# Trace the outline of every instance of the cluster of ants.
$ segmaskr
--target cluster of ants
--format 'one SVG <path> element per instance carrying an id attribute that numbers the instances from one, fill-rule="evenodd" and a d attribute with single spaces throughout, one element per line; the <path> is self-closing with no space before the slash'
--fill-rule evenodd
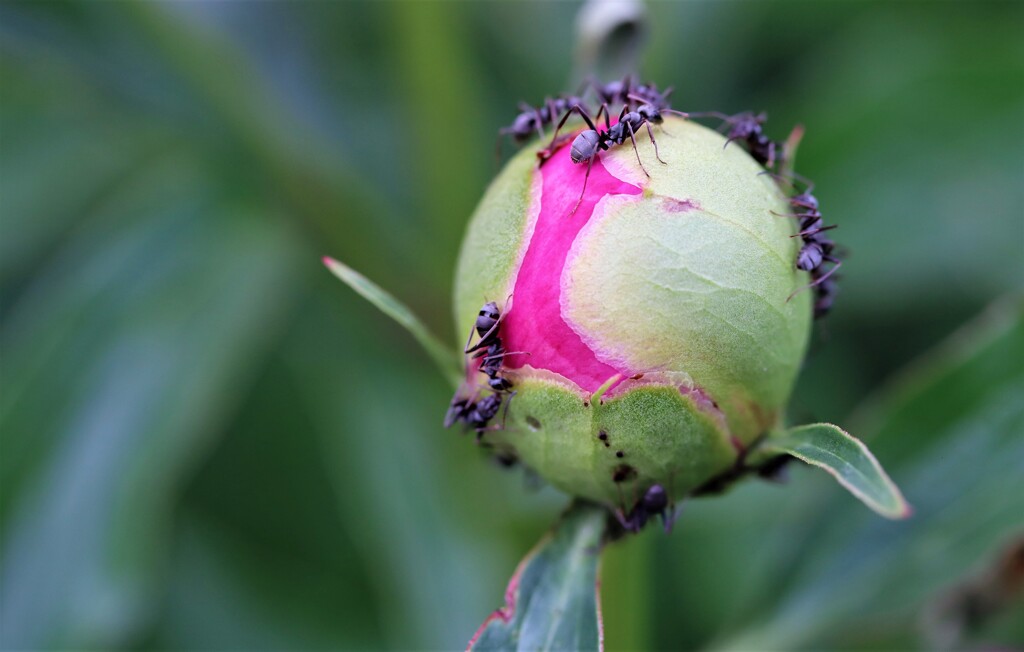
<path id="1" fill-rule="evenodd" d="M 813 189 L 813 183 L 795 174 L 790 178 L 773 172 L 777 165 L 781 166 L 787 153 L 783 143 L 771 140 L 764 132 L 765 113 L 744 112 L 732 116 L 716 112 L 688 113 L 672 109 L 668 99 L 673 89 L 660 90 L 653 84 L 634 84 L 630 77 L 605 84 L 591 80 L 588 85 L 595 93 L 599 107 L 593 116 L 588 112 L 585 99 L 578 95 L 563 95 L 547 99 L 538 107 L 520 104 L 520 112 L 509 126 L 499 129 L 497 149 L 499 158 L 502 139 L 509 135 L 517 144 L 523 144 L 536 134 L 544 141 L 546 128 L 555 125 L 549 144 L 536 153 L 542 166 L 569 138 L 559 139 L 559 133 L 572 114 L 578 114 L 589 128 L 575 136 L 570 147 L 570 158 L 574 164 L 588 163 L 580 196 L 569 215 L 574 214 L 582 201 L 593 164 L 599 153 L 630 141 L 641 170 L 649 177 L 637 150 L 636 135 L 642 128 L 646 130 L 658 161 L 663 164 L 652 127 L 663 123 L 665 114 L 674 114 L 686 118 L 712 118 L 720 120 L 727 137 L 726 146 L 734 142 L 742 143 L 752 158 L 765 168 L 765 172 L 794 189 L 788 201 L 794 212 L 776 215 L 796 218 L 800 230 L 792 236 L 803 240 L 795 263 L 798 270 L 808 271 L 812 282 L 791 295 L 808 288 L 815 291 L 814 317 L 823 317 L 831 308 L 836 291 L 835 271 L 843 264 L 835 253 L 835 243 L 825 234 L 836 225 L 825 225 Z M 478 371 L 487 377 L 486 386 L 466 397 L 460 390 L 452 399 L 444 421 L 445 428 L 460 423 L 476 432 L 478 442 L 487 431 L 502 428 L 491 423 L 515 395 L 512 382 L 501 374 L 505 357 L 519 352 L 507 352 L 499 334 L 502 315 L 495 301 L 482 305 L 467 341 L 464 354 L 479 362 Z M 655 483 L 628 513 L 616 512 L 615 517 L 623 531 L 638 532 L 652 517 L 660 517 L 666 529 L 670 529 L 675 515 L 664 487 Z M 612 107 L 622 106 L 615 124 L 611 123 Z M 480 397 L 484 388 L 491 390 L 486 396 Z M 472 344 L 474 332 L 479 339 Z M 604 128 L 598 126 L 604 116 Z M 803 186 L 799 190 L 794 179 Z"/>
<path id="2" fill-rule="evenodd" d="M 836 225 L 825 225 L 819 209 L 819 203 L 812 193 L 813 184 L 804 180 L 804 190 L 789 198 L 789 202 L 796 212 L 787 215 L 798 220 L 800 230 L 791 237 L 801 237 L 803 244 L 797 256 L 796 268 L 809 272 L 811 279 L 811 283 L 793 293 L 790 298 L 803 289 L 811 288 L 815 291 L 814 310 L 815 319 L 822 317 L 830 311 L 836 292 L 836 279 L 833 275 L 843 263 L 834 255 L 835 243 L 825 235 L 826 231 L 836 228 Z"/>
<path id="3" fill-rule="evenodd" d="M 479 399 L 479 392 L 473 397 L 466 397 L 457 392 L 449 407 L 444 423 L 446 428 L 458 423 L 462 423 L 475 430 L 478 442 L 485 432 L 494 427 L 488 425 L 500 410 L 505 397 L 513 397 L 512 382 L 500 375 L 505 356 L 514 354 L 506 352 L 499 334 L 499 329 L 502 315 L 495 302 L 487 302 L 480 310 L 466 345 L 464 353 L 480 360 L 479 370 L 488 377 L 487 385 L 492 393 Z M 471 345 L 474 331 L 480 338 L 476 344 Z"/>
<path id="4" fill-rule="evenodd" d="M 628 77 L 605 84 L 590 79 L 588 86 L 597 96 L 599 108 L 593 117 L 587 112 L 585 99 L 578 95 L 563 95 L 547 99 L 538 107 L 520 103 L 520 112 L 510 126 L 499 129 L 498 148 L 499 157 L 501 140 L 510 135 L 516 143 L 523 144 L 536 132 L 543 141 L 545 128 L 558 122 L 548 146 L 536 153 L 542 165 L 564 142 L 559 140 L 559 132 L 572 114 L 578 114 L 589 127 L 576 136 L 570 148 L 570 159 L 576 164 L 587 162 L 587 170 L 580 196 L 570 213 L 574 214 L 582 202 L 593 163 L 599 153 L 630 140 L 642 172 L 649 176 L 640 159 L 636 144 L 636 132 L 645 127 L 659 163 L 666 163 L 660 157 L 651 124 L 658 125 L 664 121 L 664 114 L 674 114 L 686 118 L 714 118 L 722 121 L 722 127 L 727 128 L 726 146 L 735 141 L 744 144 L 751 157 L 770 172 L 784 163 L 786 149 L 783 143 L 771 140 L 764 132 L 765 113 L 745 112 L 730 116 L 719 112 L 687 113 L 670 108 L 669 99 L 673 89 L 659 90 L 654 84 L 636 84 Z M 805 185 L 803 190 L 790 197 L 790 204 L 796 211 L 788 216 L 798 219 L 800 230 L 792 237 L 801 237 L 803 244 L 797 258 L 796 268 L 810 273 L 811 283 L 803 289 L 811 288 L 815 291 L 814 314 L 817 319 L 830 312 L 836 292 L 836 279 L 832 275 L 842 265 L 835 253 L 835 243 L 823 233 L 836 225 L 825 226 L 816 199 L 812 194 L 813 184 L 793 174 Z M 622 106 L 616 125 L 611 124 L 611 106 Z M 606 128 L 597 127 L 603 113 Z M 795 187 L 792 181 L 778 175 L 773 175 Z"/>

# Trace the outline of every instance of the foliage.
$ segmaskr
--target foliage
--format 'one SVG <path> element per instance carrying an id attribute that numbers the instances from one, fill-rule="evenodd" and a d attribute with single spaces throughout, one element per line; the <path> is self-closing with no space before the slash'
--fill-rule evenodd
<path id="1" fill-rule="evenodd" d="M 492 138 L 520 100 L 534 101 L 569 86 L 572 4 L 318 3 L 6 3 L 0 4 L 0 383 L 0 629 L 3 647 L 459 648 L 499 602 L 503 582 L 565 504 L 554 490 L 524 491 L 522 477 L 484 465 L 470 443 L 440 428 L 451 390 L 405 333 L 336 282 L 319 262 L 324 253 L 343 260 L 395 293 L 436 331 L 461 339 L 451 324 L 451 279 L 464 223 L 494 172 Z M 1021 291 L 1021 169 L 1024 62 L 1021 3 L 708 3 L 651 3 L 653 38 L 644 70 L 688 110 L 766 108 L 773 137 L 803 121 L 800 169 L 814 178 L 823 209 L 851 250 L 836 309 L 819 334 L 789 410 L 795 423 L 827 419 L 865 438 L 917 511 L 898 525 L 878 519 L 822 477 L 797 471 L 782 490 L 748 482 L 726 497 L 690 502 L 669 537 L 654 529 L 607 551 L 601 591 L 608 648 L 742 647 L 749 640 L 802 648 L 924 646 L 917 625 L 930 602 L 978 573 L 1014 533 L 1020 437 L 1019 329 L 1009 317 L 896 381 L 885 381 L 1000 295 Z M 1021 641 L 1011 613 L 994 616 L 970 641 Z M 873 407 L 851 410 L 877 386 Z"/>
<path id="2" fill-rule="evenodd" d="M 597 568 L 607 513 L 605 508 L 577 501 L 560 519 L 554 530 L 520 563 L 508 585 L 505 605 L 490 615 L 470 641 L 469 650 L 590 650 L 600 648 L 602 635 L 599 608 L 597 602 Z"/>

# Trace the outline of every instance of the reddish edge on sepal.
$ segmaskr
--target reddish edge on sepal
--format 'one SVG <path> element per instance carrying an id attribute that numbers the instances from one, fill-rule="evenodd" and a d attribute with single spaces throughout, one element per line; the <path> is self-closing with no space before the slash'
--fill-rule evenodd
<path id="1" fill-rule="evenodd" d="M 525 568 L 533 559 L 533 552 L 519 563 L 507 586 L 505 594 L 505 605 L 492 612 L 476 631 L 467 645 L 467 652 L 471 650 L 478 639 L 487 628 L 491 622 L 497 619 L 507 624 L 514 617 L 517 601 L 519 584 L 521 575 Z"/>

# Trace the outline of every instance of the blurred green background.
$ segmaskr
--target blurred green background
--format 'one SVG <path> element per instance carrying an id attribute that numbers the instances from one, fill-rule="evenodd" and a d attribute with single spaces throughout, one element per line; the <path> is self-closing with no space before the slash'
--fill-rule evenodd
<path id="1" fill-rule="evenodd" d="M 466 220 L 494 172 L 493 135 L 526 102 L 569 89 L 577 3 L 384 2 L 6 2 L 0 3 L 0 375 L 0 644 L 6 648 L 459 649 L 500 600 L 509 574 L 567 501 L 555 491 L 489 462 L 468 438 L 440 427 L 451 391 L 410 337 L 328 274 L 319 256 L 334 255 L 388 288 L 455 344 L 449 297 L 455 259 Z M 919 511 L 908 523 L 884 523 L 819 474 L 796 468 L 784 488 L 751 483 L 724 497 L 687 503 L 672 535 L 651 530 L 607 552 L 602 590 L 609 648 L 803 649 L 1023 645 L 1021 598 L 947 639 L 929 621 L 958 584 L 981 576 L 1024 529 L 1023 333 L 1019 298 L 1024 275 L 1024 2 L 650 3 L 652 31 L 642 76 L 675 89 L 674 104 L 685 111 L 767 109 L 769 135 L 781 139 L 797 121 L 807 126 L 797 169 L 815 179 L 824 214 L 850 252 L 835 312 L 820 325 L 790 410 L 793 421 L 834 421 L 867 439 Z M 908 372 L 899 371 L 1002 297 L 987 317 Z"/>

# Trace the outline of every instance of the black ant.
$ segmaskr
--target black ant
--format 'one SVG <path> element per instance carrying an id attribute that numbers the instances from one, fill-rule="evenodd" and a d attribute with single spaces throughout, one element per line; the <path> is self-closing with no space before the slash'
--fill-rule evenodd
<path id="1" fill-rule="evenodd" d="M 503 136 L 510 135 L 516 144 L 521 144 L 528 140 L 535 132 L 542 140 L 544 136 L 544 127 L 554 123 L 557 117 L 567 112 L 574 106 L 583 105 L 583 99 L 579 97 L 570 95 L 547 98 L 540 107 L 534 107 L 521 102 L 519 106 L 520 112 L 509 126 L 499 129 L 498 137 L 496 143 L 496 157 L 500 159 Z"/>
<path id="2" fill-rule="evenodd" d="M 667 98 L 673 91 L 672 87 L 660 92 L 654 84 L 643 84 L 633 85 L 629 75 L 624 78 L 604 84 L 599 84 L 595 81 L 591 82 L 594 89 L 603 104 L 614 106 L 620 104 L 632 107 L 635 103 L 638 106 L 646 104 L 653 106 L 658 110 L 665 110 L 670 108 Z"/>
<path id="3" fill-rule="evenodd" d="M 804 185 L 804 189 L 797 194 L 789 198 L 789 204 L 799 212 L 786 215 L 798 219 L 799 231 L 791 237 L 801 237 L 804 243 L 797 256 L 796 268 L 810 272 L 812 282 L 790 295 L 790 299 L 799 291 L 806 288 L 814 288 L 816 293 L 814 308 L 816 318 L 823 316 L 831 309 L 837 287 L 832 274 L 842 266 L 841 260 L 833 254 L 835 243 L 823 233 L 829 230 L 834 229 L 836 225 L 824 225 L 817 198 L 813 195 L 814 183 L 798 175 L 793 175 Z M 785 179 L 779 175 L 771 175 L 777 178 Z M 831 263 L 826 270 L 825 263 Z"/>
<path id="4" fill-rule="evenodd" d="M 495 342 L 500 342 L 498 335 L 498 329 L 502 316 L 500 310 L 495 302 L 488 302 L 483 305 L 478 313 L 478 316 L 468 338 L 464 353 L 469 354 L 482 348 L 489 346 Z M 479 342 L 474 346 L 470 346 L 474 329 L 480 338 Z"/>
<path id="5" fill-rule="evenodd" d="M 627 104 L 627 98 L 633 91 L 631 77 L 628 75 L 621 80 L 615 80 L 607 83 L 601 84 L 594 78 L 589 82 L 602 103 L 610 105 L 623 104 Z"/>
<path id="6" fill-rule="evenodd" d="M 479 370 L 488 377 L 488 385 L 494 392 L 507 392 L 512 386 L 512 382 L 500 375 L 505 356 L 527 354 L 523 352 L 506 352 L 497 330 L 501 320 L 501 316 L 495 303 L 490 302 L 481 309 L 474 328 L 480 336 L 480 341 L 475 346 L 466 348 L 466 353 L 474 353 L 473 358 L 482 358 Z M 487 348 L 480 348 L 485 344 Z"/>
<path id="7" fill-rule="evenodd" d="M 473 353 L 473 358 L 482 358 L 479 370 L 488 377 L 488 387 L 494 392 L 479 400 L 463 397 L 457 393 L 450 404 L 444 423 L 445 427 L 449 427 L 457 422 L 463 422 L 475 430 L 479 439 L 488 428 L 488 424 L 499 412 L 505 395 L 514 396 L 514 392 L 510 393 L 512 382 L 500 374 L 505 355 L 514 355 L 506 352 L 498 334 L 502 315 L 495 302 L 487 302 L 479 312 L 465 349 L 467 355 Z M 476 345 L 470 346 L 474 330 L 480 338 Z"/>
<path id="8" fill-rule="evenodd" d="M 752 112 L 744 112 L 731 116 L 717 112 L 692 113 L 693 116 L 711 116 L 722 120 L 730 127 L 727 135 L 728 139 L 724 147 L 737 140 L 743 141 L 747 146 L 748 152 L 755 161 L 769 169 L 774 168 L 776 162 L 782 158 L 783 150 L 783 145 L 768 138 L 763 131 L 763 125 L 767 119 L 767 114 L 763 112 L 756 114 Z"/>
<path id="9" fill-rule="evenodd" d="M 650 518 L 657 516 L 661 518 L 666 532 L 670 531 L 675 519 L 675 510 L 670 508 L 668 494 L 660 484 L 654 484 L 649 488 L 627 516 L 623 517 L 620 513 L 616 513 L 616 517 L 623 528 L 630 532 L 637 533 L 644 527 Z"/>
<path id="10" fill-rule="evenodd" d="M 543 154 L 550 153 L 555 146 L 558 132 L 572 112 L 577 112 L 584 120 L 589 128 L 576 136 L 570 149 L 570 158 L 575 165 L 587 160 L 588 166 L 581 195 L 570 213 L 574 214 L 583 199 L 594 159 L 600 151 L 608 151 L 611 147 L 624 143 L 627 138 L 631 141 L 639 165 L 645 175 L 649 176 L 640 159 L 635 137 L 637 130 L 645 125 L 657 155 L 657 145 L 650 125 L 651 121 L 661 122 L 661 112 L 683 113 L 666 109 L 659 109 L 651 105 L 645 105 L 636 111 L 629 111 L 628 105 L 623 107 L 616 124 L 612 126 L 607 104 L 603 104 L 595 117 L 600 121 L 601 113 L 605 115 L 606 130 L 599 129 L 581 106 L 574 106 L 560 121 L 548 149 Z"/>
<path id="11" fill-rule="evenodd" d="M 477 401 L 470 398 L 462 397 L 457 394 L 453 399 L 446 414 L 444 425 L 447 429 L 458 422 L 462 422 L 477 432 L 478 441 L 488 428 L 490 421 L 499 413 L 503 400 L 503 395 L 499 393 L 493 393 Z"/>

